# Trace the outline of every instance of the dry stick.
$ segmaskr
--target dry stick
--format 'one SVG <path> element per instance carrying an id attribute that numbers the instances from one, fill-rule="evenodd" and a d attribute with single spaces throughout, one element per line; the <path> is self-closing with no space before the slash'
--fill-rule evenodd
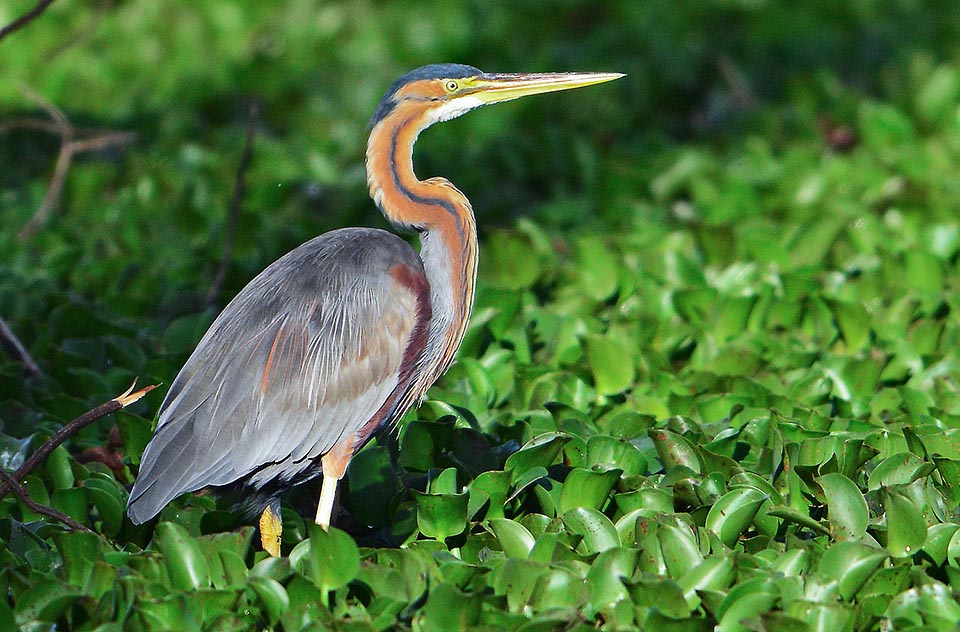
<path id="1" fill-rule="evenodd" d="M 54 123 L 43 126 L 35 119 L 23 119 L 12 122 L 19 125 L 0 126 L 0 132 L 17 127 L 31 128 L 58 133 L 61 137 L 61 146 L 50 183 L 40 205 L 26 225 L 22 228 L 18 236 L 21 242 L 29 239 L 46 222 L 61 196 L 74 155 L 81 152 L 102 150 L 112 146 L 118 146 L 131 142 L 135 137 L 134 133 L 108 131 L 89 138 L 77 139 L 78 135 L 95 133 L 79 130 L 72 125 L 64 113 L 38 93 L 25 86 L 21 86 L 21 91 L 45 111 Z"/>
<path id="2" fill-rule="evenodd" d="M 14 477 L 4 470 L 0 469 L 0 479 L 18 498 L 21 502 L 34 512 L 54 519 L 77 531 L 92 531 L 76 520 L 52 507 L 38 503 L 29 497 L 27 490 Z"/>
<path id="3" fill-rule="evenodd" d="M 249 104 L 245 144 L 237 170 L 224 235 L 223 253 L 211 286 L 204 300 L 205 305 L 209 306 L 213 304 L 220 293 L 224 284 L 232 256 L 232 248 L 238 219 L 246 192 L 246 172 L 252 157 L 253 143 L 259 111 L 259 104 L 254 101 Z"/>
<path id="4" fill-rule="evenodd" d="M 120 395 L 97 406 L 74 419 L 59 430 L 25 461 L 23 465 L 13 473 L 12 478 L 17 484 L 21 481 L 41 462 L 63 443 L 89 424 L 107 415 L 118 411 L 134 403 L 156 387 L 155 385 L 147 386 L 133 393 L 134 384 L 127 391 Z M 12 490 L 5 479 L 0 482 L 0 500 Z"/>
<path id="5" fill-rule="evenodd" d="M 0 30 L 0 41 L 7 36 L 25 26 L 39 16 L 55 0 L 39 0 L 34 8 L 23 15 L 5 27 Z"/>
<path id="6" fill-rule="evenodd" d="M 36 376 L 41 374 L 40 368 L 23 345 L 10 328 L 4 319 L 0 316 L 0 346 L 15 360 L 20 362 L 23 366 L 24 372 L 29 376 Z"/>

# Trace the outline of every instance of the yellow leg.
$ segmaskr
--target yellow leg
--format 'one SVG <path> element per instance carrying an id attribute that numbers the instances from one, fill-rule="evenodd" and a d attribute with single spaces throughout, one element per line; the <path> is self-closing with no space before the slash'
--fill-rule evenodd
<path id="1" fill-rule="evenodd" d="M 259 524 L 262 548 L 272 556 L 276 557 L 280 557 L 280 548 L 282 529 L 282 523 L 279 514 L 274 512 L 269 504 L 264 510 L 260 518 Z"/>
<path id="2" fill-rule="evenodd" d="M 331 524 L 336 496 L 338 483 L 343 476 L 353 454 L 353 437 L 348 437 L 337 444 L 328 452 L 324 454 L 321 460 L 323 475 L 320 497 L 315 520 L 316 524 L 327 530 Z"/>

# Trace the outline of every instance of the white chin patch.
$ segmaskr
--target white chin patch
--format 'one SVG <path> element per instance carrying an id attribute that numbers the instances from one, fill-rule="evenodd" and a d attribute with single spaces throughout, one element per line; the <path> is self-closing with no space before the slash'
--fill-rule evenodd
<path id="1" fill-rule="evenodd" d="M 468 111 L 484 105 L 485 102 L 473 96 L 464 96 L 452 99 L 444 103 L 438 107 L 429 111 L 430 124 L 445 121 L 458 117 Z"/>

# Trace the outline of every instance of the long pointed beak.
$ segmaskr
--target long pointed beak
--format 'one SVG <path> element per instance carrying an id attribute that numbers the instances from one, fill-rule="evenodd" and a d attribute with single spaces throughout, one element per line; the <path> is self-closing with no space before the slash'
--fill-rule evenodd
<path id="1" fill-rule="evenodd" d="M 611 81 L 626 76 L 620 73 L 525 73 L 521 74 L 482 74 L 471 81 L 475 89 L 467 94 L 480 100 L 485 104 L 497 103 L 531 95 L 583 87 Z"/>

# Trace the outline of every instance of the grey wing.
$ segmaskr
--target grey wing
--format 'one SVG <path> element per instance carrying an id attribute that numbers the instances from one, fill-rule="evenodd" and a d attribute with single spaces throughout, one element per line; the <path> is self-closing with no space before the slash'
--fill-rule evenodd
<path id="1" fill-rule="evenodd" d="M 278 260 L 242 290 L 214 322 L 170 388 L 160 412 L 158 429 L 142 455 L 139 475 L 129 498 L 128 513 L 135 524 L 148 520 L 177 495 L 209 486 L 225 485 L 245 479 L 258 488 L 275 479 L 292 482 L 338 442 L 372 434 L 371 422 L 383 424 L 391 401 L 408 400 L 409 374 L 423 349 L 429 312 L 429 296 L 421 261 L 409 245 L 390 233 L 368 229 L 345 229 L 320 236 Z"/>

